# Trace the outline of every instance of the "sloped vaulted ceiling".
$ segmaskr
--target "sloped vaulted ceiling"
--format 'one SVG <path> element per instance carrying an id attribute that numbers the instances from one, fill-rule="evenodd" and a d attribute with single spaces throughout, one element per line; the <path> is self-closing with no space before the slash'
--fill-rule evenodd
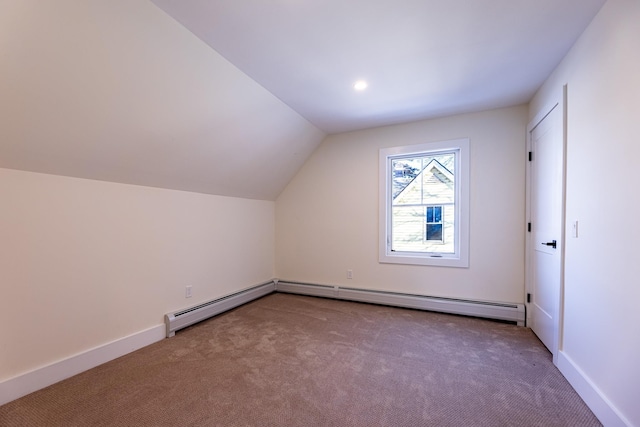
<path id="1" fill-rule="evenodd" d="M 125 0 L 58 0 L 54 2 L 34 0 L 1 0 L 0 8 L 0 167 L 101 180 L 273 201 L 324 136 L 322 132 L 254 81 L 150 2 Z"/>
<path id="2" fill-rule="evenodd" d="M 333 133 L 527 103 L 606 0 L 554 0 L 526 1 L 498 0 L 269 0 L 0 0 L 0 167 L 238 197 L 274 200 L 327 133 Z M 371 83 L 367 92 L 355 94 L 351 87 L 356 78 L 366 78 Z"/>

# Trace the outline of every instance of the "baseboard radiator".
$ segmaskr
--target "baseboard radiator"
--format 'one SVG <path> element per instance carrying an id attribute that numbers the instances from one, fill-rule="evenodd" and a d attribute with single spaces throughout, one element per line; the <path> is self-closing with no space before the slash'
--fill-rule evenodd
<path id="1" fill-rule="evenodd" d="M 281 292 L 330 298 L 377 304 L 439 312 L 499 320 L 515 323 L 520 326 L 525 326 L 525 304 L 514 304 L 435 297 L 350 288 L 346 287 L 312 284 L 275 280 L 275 287 L 277 292 Z"/>
<path id="2" fill-rule="evenodd" d="M 232 309 L 246 303 L 262 297 L 275 291 L 275 281 L 270 281 L 263 284 L 220 298 L 186 309 L 165 315 L 166 335 L 167 338 L 174 336 L 176 331 L 187 327 L 201 321 Z"/>
<path id="3" fill-rule="evenodd" d="M 257 286 L 189 308 L 165 315 L 166 337 L 172 337 L 179 330 L 274 292 L 288 293 L 345 300 L 424 310 L 492 319 L 515 323 L 520 326 L 524 326 L 526 316 L 524 304 L 515 304 L 480 301 L 435 297 L 334 286 L 286 281 L 276 279 Z"/>

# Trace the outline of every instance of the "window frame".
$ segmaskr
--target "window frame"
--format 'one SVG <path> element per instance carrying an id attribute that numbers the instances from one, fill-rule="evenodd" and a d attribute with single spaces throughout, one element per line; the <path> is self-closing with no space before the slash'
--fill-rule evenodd
<path id="1" fill-rule="evenodd" d="M 379 263 L 385 263 L 452 267 L 458 267 L 465 268 L 469 266 L 469 222 L 470 218 L 469 209 L 470 196 L 469 185 L 470 169 L 469 138 L 462 138 L 453 140 L 434 142 L 403 146 L 383 148 L 379 152 Z M 400 252 L 391 250 L 391 237 L 393 177 L 392 163 L 394 159 L 413 155 L 417 156 L 442 154 L 456 152 L 455 160 L 454 223 L 454 253 L 449 254 L 428 252 Z M 426 211 L 425 213 L 425 228 L 426 226 Z"/>

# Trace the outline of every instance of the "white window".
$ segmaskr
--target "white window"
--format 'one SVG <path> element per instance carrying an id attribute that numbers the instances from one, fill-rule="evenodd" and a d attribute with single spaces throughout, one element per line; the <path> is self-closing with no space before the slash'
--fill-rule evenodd
<path id="1" fill-rule="evenodd" d="M 394 263 L 459 267 L 469 267 L 469 139 L 456 140 L 390 148 L 380 150 L 380 245 L 379 262 Z"/>

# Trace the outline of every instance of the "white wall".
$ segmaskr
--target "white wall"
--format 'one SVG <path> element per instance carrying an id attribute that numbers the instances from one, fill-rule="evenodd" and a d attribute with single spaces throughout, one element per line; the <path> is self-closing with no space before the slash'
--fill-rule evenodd
<path id="1" fill-rule="evenodd" d="M 276 201 L 276 276 L 281 279 L 428 295 L 523 303 L 524 293 L 524 243 L 525 133 L 528 110 L 523 106 L 392 126 L 330 136 L 324 141 Z M 380 148 L 454 139 L 470 137 L 471 169 L 471 238 L 470 269 L 382 264 L 378 263 L 378 154 Z M 353 280 L 346 280 L 346 269 L 353 269 Z"/>
<path id="2" fill-rule="evenodd" d="M 640 322 L 640 268 L 638 243 L 640 239 L 640 194 L 638 190 L 640 149 L 638 126 L 640 114 L 640 3 L 636 0 L 609 0 L 558 68 L 536 95 L 530 106 L 530 117 L 560 96 L 562 84 L 568 84 L 567 197 L 566 204 L 567 220 L 564 317 L 564 338 L 561 348 L 560 368 L 597 412 L 606 425 L 626 424 L 640 426 L 640 367 L 638 360 L 640 341 L 637 326 Z M 571 225 L 574 220 L 579 220 L 579 238 L 571 238 Z"/>
<path id="3" fill-rule="evenodd" d="M 0 169 L 0 324 L 2 328 L 2 341 L 0 345 L 0 382 L 115 340 L 162 324 L 165 313 L 225 295 L 270 280 L 274 274 L 274 218 L 275 202 L 241 199 Z M 193 298 L 185 299 L 185 285 L 193 286 Z"/>

